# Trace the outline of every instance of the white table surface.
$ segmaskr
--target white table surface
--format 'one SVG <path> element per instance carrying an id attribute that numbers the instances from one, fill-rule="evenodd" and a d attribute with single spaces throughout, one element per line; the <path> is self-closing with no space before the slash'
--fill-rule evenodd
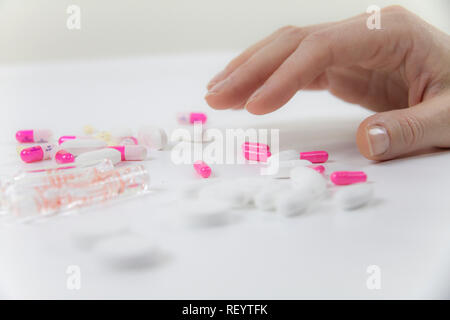
<path id="1" fill-rule="evenodd" d="M 191 228 L 183 217 L 183 207 L 190 199 L 181 198 L 175 187 L 198 179 L 189 165 L 174 166 L 169 159 L 170 151 L 152 152 L 146 164 L 152 179 L 152 192 L 147 196 L 63 217 L 56 217 L 39 223 L 0 226 L 0 295 L 9 298 L 164 298 L 209 299 L 224 298 L 287 299 L 312 298 L 419 298 L 450 297 L 450 182 L 449 151 L 444 151 L 375 164 L 360 155 L 355 144 L 355 134 L 358 124 L 371 113 L 363 109 L 340 101 L 325 92 L 301 92 L 284 108 L 267 116 L 254 116 L 242 111 L 215 111 L 207 107 L 203 99 L 207 80 L 223 67 L 232 55 L 223 53 L 141 58 L 121 60 L 47 63 L 39 65 L 0 66 L 0 103 L 2 112 L 0 127 L 1 155 L 0 174 L 7 175 L 26 167 L 17 160 L 13 138 L 15 129 L 49 127 L 59 134 L 77 133 L 85 123 L 104 130 L 116 127 L 137 127 L 142 124 L 158 125 L 170 130 L 176 127 L 175 114 L 180 111 L 206 111 L 209 127 L 280 128 L 280 149 L 295 148 L 300 150 L 323 149 L 330 153 L 327 172 L 339 169 L 364 170 L 375 187 L 375 197 L 369 206 L 347 213 L 327 201 L 311 212 L 294 218 L 287 218 L 254 209 L 235 210 L 236 222 L 229 225 L 210 228 Z M 156 264 L 143 268 L 113 268 L 89 247 L 90 242 L 106 233 L 123 229 L 140 236 L 162 253 Z M 255 167 L 247 165 L 218 165 L 213 167 L 216 180 L 255 175 Z M 81 290 L 67 290 L 66 267 L 77 264 L 81 271 Z M 381 290 L 368 290 L 366 267 L 377 264 L 381 270 Z"/>

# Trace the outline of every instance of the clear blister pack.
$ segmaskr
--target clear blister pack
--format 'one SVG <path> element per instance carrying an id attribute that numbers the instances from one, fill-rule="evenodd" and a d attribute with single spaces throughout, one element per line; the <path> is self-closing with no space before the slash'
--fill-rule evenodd
<path id="1" fill-rule="evenodd" d="M 2 181 L 0 195 L 0 204 L 2 213 L 8 222 L 24 222 L 62 213 L 81 208 L 88 207 L 120 199 L 124 199 L 148 193 L 150 180 L 149 173 L 143 165 L 116 167 L 108 160 L 104 160 L 96 165 L 87 167 L 77 167 L 77 166 L 22 172 L 9 179 Z"/>

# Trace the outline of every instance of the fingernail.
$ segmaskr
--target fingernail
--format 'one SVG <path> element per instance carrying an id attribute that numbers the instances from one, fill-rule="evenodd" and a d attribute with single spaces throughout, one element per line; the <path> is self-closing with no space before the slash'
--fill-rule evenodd
<path id="1" fill-rule="evenodd" d="M 389 137 L 385 128 L 380 126 L 372 126 L 367 129 L 367 133 L 369 145 L 369 151 L 372 156 L 377 156 L 383 154 L 387 151 L 389 147 L 390 141 Z"/>
<path id="2" fill-rule="evenodd" d="M 258 88 L 246 102 L 246 105 L 245 103 L 244 109 L 247 109 L 248 104 L 249 104 L 255 100 L 259 95 L 263 87 L 262 85 L 260 88 Z"/>
<path id="3" fill-rule="evenodd" d="M 214 95 L 218 93 L 227 85 L 228 81 L 228 79 L 226 79 L 222 81 L 213 86 L 207 93 L 205 97 L 212 95 Z"/>

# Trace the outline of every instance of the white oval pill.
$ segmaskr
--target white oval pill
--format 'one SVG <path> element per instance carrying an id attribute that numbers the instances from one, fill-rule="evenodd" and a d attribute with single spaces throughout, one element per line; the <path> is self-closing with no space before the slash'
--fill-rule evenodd
<path id="1" fill-rule="evenodd" d="M 309 193 L 315 196 L 320 196 L 325 193 L 326 189 L 326 181 L 322 175 L 315 170 L 311 168 L 303 166 L 297 166 L 292 169 L 290 173 L 291 182 L 293 187 L 301 193 Z"/>
<path id="2" fill-rule="evenodd" d="M 236 183 L 229 181 L 219 182 L 206 186 L 199 191 L 199 199 L 216 201 L 224 203 L 228 205 L 233 208 L 241 208 L 247 206 L 251 202 L 252 198 L 247 192 L 243 192 L 243 190 L 236 185 Z"/>
<path id="3" fill-rule="evenodd" d="M 276 209 L 275 201 L 279 195 L 289 192 L 291 189 L 290 184 L 286 182 L 276 181 L 271 180 L 271 183 L 266 183 L 254 196 L 253 200 L 256 207 L 261 210 L 268 211 L 272 211 Z"/>
<path id="4" fill-rule="evenodd" d="M 278 163 L 278 168 L 277 170 L 276 163 L 274 160 L 270 165 L 271 171 L 268 172 L 274 172 L 270 177 L 278 179 L 283 179 L 290 178 L 290 172 L 294 167 L 299 166 L 306 166 L 311 165 L 311 162 L 310 162 L 306 160 L 301 160 L 297 159 L 299 160 L 288 160 L 282 161 Z"/>
<path id="5" fill-rule="evenodd" d="M 139 129 L 138 134 L 138 143 L 148 147 L 151 149 L 160 150 L 164 148 L 167 144 L 167 137 L 166 132 L 162 129 L 157 127 L 149 126 L 144 126 Z"/>
<path id="6" fill-rule="evenodd" d="M 306 192 L 298 190 L 290 190 L 290 191 L 278 194 L 275 201 L 275 205 L 277 213 L 286 216 L 294 216 L 306 212 L 309 207 L 314 200 L 314 196 L 310 192 Z"/>
<path id="7" fill-rule="evenodd" d="M 118 150 L 111 148 L 103 148 L 105 149 L 96 150 L 88 152 L 81 154 L 75 159 L 75 163 L 83 164 L 84 165 L 95 164 L 100 162 L 105 159 L 110 159 L 113 164 L 117 164 L 121 161 L 122 155 Z"/>
<path id="8" fill-rule="evenodd" d="M 291 160 L 299 160 L 300 158 L 300 154 L 298 151 L 291 149 L 287 150 L 281 151 L 280 152 L 273 154 L 269 157 L 267 162 L 269 163 L 272 161 L 279 161 L 279 162 Z"/>
<path id="9" fill-rule="evenodd" d="M 60 146 L 62 150 L 63 149 L 68 152 L 76 156 L 82 153 L 100 149 L 107 147 L 107 142 L 102 140 L 96 139 L 72 139 L 64 141 Z"/>
<path id="10" fill-rule="evenodd" d="M 359 183 L 351 185 L 339 187 L 334 197 L 339 206 L 345 210 L 350 210 L 358 208 L 363 206 L 367 204 L 373 197 L 373 193 L 374 193 L 372 184 L 366 183 Z"/>

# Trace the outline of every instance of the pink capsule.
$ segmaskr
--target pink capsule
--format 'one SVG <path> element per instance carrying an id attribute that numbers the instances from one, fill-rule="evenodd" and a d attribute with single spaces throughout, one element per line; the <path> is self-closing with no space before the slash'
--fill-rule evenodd
<path id="1" fill-rule="evenodd" d="M 21 130 L 16 132 L 16 138 L 19 143 L 31 143 L 36 142 L 34 143 L 48 142 L 52 136 L 52 132 L 49 130 L 44 129 L 40 130 Z"/>
<path id="2" fill-rule="evenodd" d="M 328 159 L 328 153 L 325 151 L 310 151 L 308 152 L 300 152 L 300 159 L 308 160 L 309 161 L 313 163 L 323 163 L 327 161 Z"/>
<path id="3" fill-rule="evenodd" d="M 270 147 L 267 144 L 250 142 L 244 142 L 242 146 L 243 151 L 260 152 L 266 152 L 270 151 Z"/>
<path id="4" fill-rule="evenodd" d="M 336 171 L 336 172 L 331 173 L 330 178 L 333 183 L 337 185 L 347 185 L 357 183 L 364 182 L 367 180 L 367 176 L 364 172 L 360 171 Z"/>
<path id="5" fill-rule="evenodd" d="M 108 148 L 112 148 L 117 150 L 122 153 L 121 154 L 121 160 L 124 161 L 138 161 L 145 160 L 145 159 L 147 155 L 147 150 L 144 146 L 138 145 L 126 145 L 124 146 L 111 146 Z"/>
<path id="6" fill-rule="evenodd" d="M 313 165 L 309 166 L 309 167 L 315 170 L 320 173 L 324 173 L 325 171 L 325 167 L 321 165 Z"/>
<path id="7" fill-rule="evenodd" d="M 71 163 L 75 161 L 75 156 L 72 154 L 64 150 L 59 150 L 55 155 L 55 160 L 58 164 L 62 164 Z"/>
<path id="8" fill-rule="evenodd" d="M 211 168 L 203 161 L 199 160 L 195 162 L 194 162 L 193 166 L 196 171 L 200 176 L 204 178 L 208 178 L 211 174 Z"/>
<path id="9" fill-rule="evenodd" d="M 206 122 L 207 118 L 206 114 L 202 113 L 198 113 L 193 112 L 189 113 L 180 113 L 177 115 L 177 119 L 180 124 L 193 124 L 197 122 L 199 122 L 203 124 Z"/>
<path id="10" fill-rule="evenodd" d="M 266 162 L 269 157 L 271 156 L 271 152 L 270 151 L 254 152 L 244 151 L 244 156 L 246 160 L 258 161 L 259 162 Z"/>
<path id="11" fill-rule="evenodd" d="M 55 149 L 55 146 L 51 144 L 44 144 L 42 145 L 38 145 L 23 149 L 20 153 L 20 157 L 24 162 L 29 163 L 35 162 L 48 159 L 51 159 Z"/>

